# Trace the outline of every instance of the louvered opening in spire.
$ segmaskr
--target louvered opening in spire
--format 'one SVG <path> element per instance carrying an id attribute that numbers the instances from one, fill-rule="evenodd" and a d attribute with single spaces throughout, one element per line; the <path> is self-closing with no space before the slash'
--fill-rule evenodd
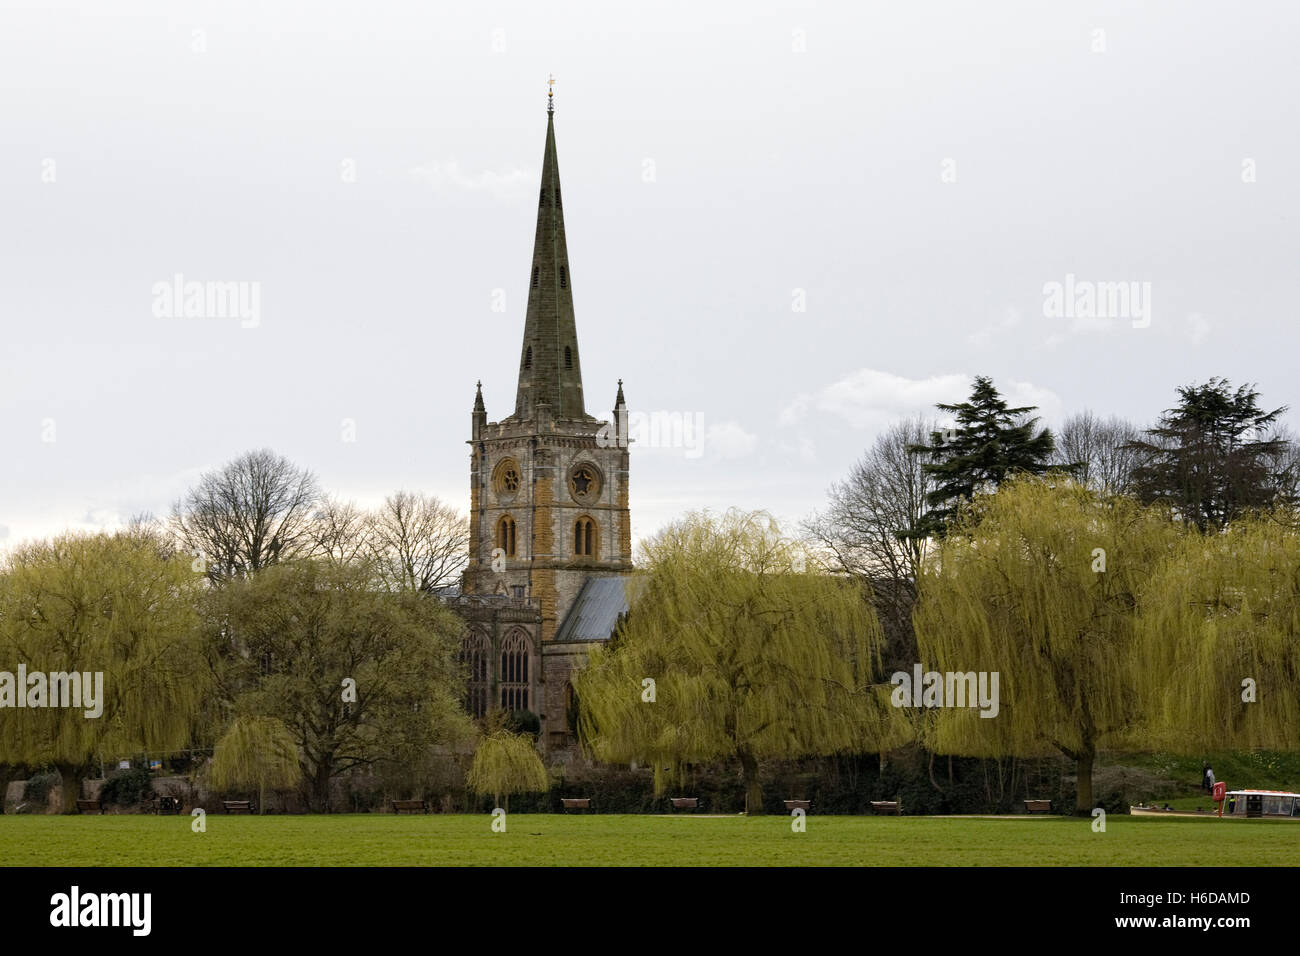
<path id="1" fill-rule="evenodd" d="M 538 212 L 521 357 L 515 420 L 535 420 L 537 405 L 546 403 L 554 419 L 590 419 L 585 410 L 572 293 L 572 271 L 568 260 L 555 138 L 553 113 L 548 110 L 547 131 L 540 186 Z"/>

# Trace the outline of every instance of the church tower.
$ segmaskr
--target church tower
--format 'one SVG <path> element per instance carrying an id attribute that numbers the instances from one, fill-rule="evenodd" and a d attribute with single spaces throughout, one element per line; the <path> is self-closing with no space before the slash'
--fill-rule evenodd
<path id="1" fill-rule="evenodd" d="M 472 411 L 469 561 L 457 606 L 470 625 L 465 652 L 472 674 L 468 709 L 477 714 L 496 707 L 538 714 L 548 751 L 572 742 L 574 702 L 568 676 L 580 664 L 590 642 L 607 640 L 618 615 L 627 609 L 625 584 L 632 567 L 626 430 L 587 414 L 575 318 L 573 273 L 568 257 L 554 123 L 553 94 L 548 94 L 547 127 L 514 412 L 499 421 L 489 422 L 480 383 Z M 614 423 L 627 422 L 621 379 L 611 416 Z"/>

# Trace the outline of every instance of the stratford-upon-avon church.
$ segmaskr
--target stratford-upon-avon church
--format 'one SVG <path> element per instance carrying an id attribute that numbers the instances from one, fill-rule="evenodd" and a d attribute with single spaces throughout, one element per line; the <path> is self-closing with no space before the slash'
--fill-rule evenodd
<path id="1" fill-rule="evenodd" d="M 500 421 L 489 421 L 480 384 L 472 412 L 469 561 L 458 597 L 450 603 L 469 624 L 462 651 L 469 673 L 467 708 L 477 717 L 494 708 L 535 713 L 541 721 L 543 748 L 561 760 L 574 742 L 575 702 L 570 678 L 593 641 L 606 641 L 627 607 L 627 587 L 632 569 L 628 451 L 625 432 L 587 413 L 573 298 L 574 279 L 567 251 L 552 102 L 548 100 L 547 127 L 515 407 Z M 626 407 L 620 379 L 612 411 L 612 422 L 626 422 Z"/>

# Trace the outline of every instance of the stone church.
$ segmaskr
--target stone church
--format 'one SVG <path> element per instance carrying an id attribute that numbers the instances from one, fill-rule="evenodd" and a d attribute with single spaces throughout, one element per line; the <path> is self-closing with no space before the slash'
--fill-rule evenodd
<path id="1" fill-rule="evenodd" d="M 573 276 L 567 252 L 552 100 L 548 98 L 547 127 L 514 412 L 498 421 L 489 421 L 480 383 L 472 412 L 469 563 L 452 606 L 468 623 L 462 654 L 470 672 L 466 708 L 477 717 L 494 708 L 535 713 L 541 722 L 543 749 L 560 759 L 575 741 L 575 702 L 570 678 L 593 642 L 607 640 L 627 607 L 632 568 L 627 432 L 587 413 L 573 298 Z M 621 379 L 611 412 L 614 424 L 627 422 Z"/>

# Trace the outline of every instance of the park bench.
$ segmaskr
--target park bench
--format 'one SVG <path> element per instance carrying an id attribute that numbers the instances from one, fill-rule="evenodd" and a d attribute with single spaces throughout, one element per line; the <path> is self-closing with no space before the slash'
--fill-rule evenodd
<path id="1" fill-rule="evenodd" d="M 78 799 L 76 803 L 78 811 L 82 813 L 98 813 L 103 814 L 104 810 L 101 801 L 97 800 L 88 800 Z"/>
<path id="2" fill-rule="evenodd" d="M 1025 809 L 1027 814 L 1042 813 L 1051 813 L 1051 799 L 1024 799 Z"/>
<path id="3" fill-rule="evenodd" d="M 255 807 L 252 800 L 237 800 L 235 801 L 222 801 L 225 813 L 230 814 L 246 813 L 250 814 L 255 812 Z"/>
<path id="4" fill-rule="evenodd" d="M 423 812 L 426 813 L 430 810 L 427 801 L 420 800 L 391 800 L 394 814 L 399 814 L 405 812 L 419 813 Z"/>
<path id="5" fill-rule="evenodd" d="M 787 813 L 792 812 L 797 809 L 801 809 L 806 813 L 810 811 L 812 801 L 804 799 L 790 799 L 784 801 L 785 808 Z"/>
<path id="6" fill-rule="evenodd" d="M 181 810 L 181 803 L 180 799 L 172 796 L 160 795 L 155 798 L 152 808 L 152 812 L 159 815 L 172 815 L 179 814 Z"/>
<path id="7" fill-rule="evenodd" d="M 591 798 L 561 798 L 562 805 L 565 812 L 572 810 L 591 810 Z"/>
<path id="8" fill-rule="evenodd" d="M 699 798 L 695 797 L 676 797 L 670 799 L 673 811 L 684 810 L 699 810 Z"/>
<path id="9" fill-rule="evenodd" d="M 874 815 L 900 815 L 899 801 L 894 801 L 871 801 L 872 811 Z"/>

